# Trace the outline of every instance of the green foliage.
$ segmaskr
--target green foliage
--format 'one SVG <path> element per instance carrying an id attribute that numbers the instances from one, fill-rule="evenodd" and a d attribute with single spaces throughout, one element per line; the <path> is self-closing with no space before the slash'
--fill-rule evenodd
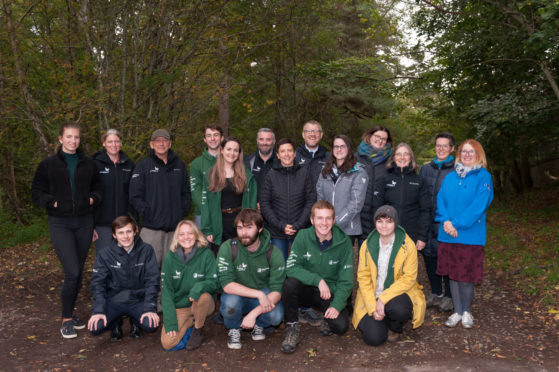
<path id="1" fill-rule="evenodd" d="M 48 238 L 49 234 L 48 225 L 45 217 L 30 217 L 29 222 L 25 225 L 13 221 L 13 217 L 6 210 L 0 209 L 0 248 L 7 248 L 26 244 L 32 242 L 38 241 L 44 238 Z"/>

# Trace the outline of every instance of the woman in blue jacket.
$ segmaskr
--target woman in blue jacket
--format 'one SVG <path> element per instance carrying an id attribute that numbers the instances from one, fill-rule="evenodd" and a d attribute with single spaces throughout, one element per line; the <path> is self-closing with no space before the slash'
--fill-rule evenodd
<path id="1" fill-rule="evenodd" d="M 455 171 L 447 175 L 437 196 L 437 208 L 435 220 L 440 223 L 438 236 L 439 244 L 437 275 L 448 275 L 450 279 L 450 285 L 455 312 L 448 319 L 444 325 L 454 328 L 461 320 L 463 328 L 472 328 L 474 319 L 471 313 L 471 306 L 474 290 L 474 283 L 482 282 L 484 253 L 484 247 L 486 240 L 486 212 L 493 198 L 493 187 L 491 175 L 486 169 L 487 165 L 485 153 L 480 143 L 470 138 L 461 144 L 457 152 Z"/>

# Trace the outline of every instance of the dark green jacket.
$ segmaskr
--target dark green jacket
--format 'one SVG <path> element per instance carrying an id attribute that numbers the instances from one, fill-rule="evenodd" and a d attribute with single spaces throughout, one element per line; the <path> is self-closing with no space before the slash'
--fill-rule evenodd
<path id="1" fill-rule="evenodd" d="M 194 206 L 194 215 L 201 215 L 201 208 L 203 184 L 209 170 L 216 162 L 216 157 L 214 157 L 208 153 L 207 149 L 205 149 L 201 156 L 198 157 L 191 162 L 190 169 L 190 179 L 191 195 Z"/>
<path id="2" fill-rule="evenodd" d="M 221 192 L 212 192 L 208 190 L 210 184 L 205 176 L 204 181 L 202 195 L 202 211 L 201 209 L 202 231 L 205 236 L 213 235 L 213 243 L 217 245 L 221 245 L 222 239 L 223 228 L 221 206 Z M 255 179 L 250 172 L 246 170 L 247 183 L 246 190 L 243 194 L 242 203 L 242 209 L 250 208 L 257 209 L 257 187 Z"/>
<path id="3" fill-rule="evenodd" d="M 267 253 L 270 248 L 270 233 L 265 228 L 260 236 L 260 245 L 257 251 L 252 253 L 238 241 L 238 252 L 234 263 L 232 259 L 231 240 L 228 240 L 222 244 L 219 250 L 217 258 L 218 276 L 220 284 L 222 288 L 233 281 L 253 289 L 262 289 L 267 288 L 273 291 L 281 293 L 282 286 L 285 279 L 285 265 L 283 254 L 278 248 L 274 246 L 268 263 Z"/>
<path id="4" fill-rule="evenodd" d="M 178 326 L 176 314 L 176 308 L 189 308 L 192 304 L 189 298 L 196 300 L 204 293 L 208 293 L 214 296 L 215 302 L 215 293 L 219 286 L 217 278 L 217 268 L 214 256 L 210 249 L 206 248 L 198 248 L 192 260 L 185 264 L 181 259 L 176 252 L 171 251 L 167 252 L 162 265 L 161 272 L 161 296 L 162 308 L 164 316 L 164 324 L 166 332 L 174 331 L 178 331 Z M 179 245 L 176 249 L 182 249 Z"/>
<path id="5" fill-rule="evenodd" d="M 332 229 L 332 245 L 324 251 L 320 251 L 317 240 L 314 226 L 300 230 L 296 236 L 289 256 L 287 260 L 287 276 L 298 279 L 305 285 L 318 287 L 320 280 L 324 279 L 328 286 L 332 295 L 331 306 L 340 312 L 344 309 L 348 298 L 351 294 L 353 287 L 353 247 L 351 241 L 339 226 L 335 224 Z"/>

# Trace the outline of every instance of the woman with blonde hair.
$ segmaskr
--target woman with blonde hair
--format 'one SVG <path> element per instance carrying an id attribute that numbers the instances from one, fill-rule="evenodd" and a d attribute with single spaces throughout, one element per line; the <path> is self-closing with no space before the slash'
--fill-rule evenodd
<path id="1" fill-rule="evenodd" d="M 472 139 L 468 139 L 461 144 L 457 151 L 455 170 L 446 176 L 437 197 L 437 207 L 435 220 L 440 223 L 438 235 L 439 246 L 437 268 L 437 275 L 448 275 L 450 280 L 450 286 L 454 308 L 454 312 L 444 324 L 449 327 L 456 327 L 461 321 L 464 328 L 473 328 L 474 319 L 471 313 L 471 304 L 473 300 L 474 284 L 482 281 L 483 272 L 484 246 L 486 242 L 486 212 L 493 198 L 493 187 L 491 174 L 486 170 L 487 164 L 485 153 L 480 143 Z"/>
<path id="2" fill-rule="evenodd" d="M 202 203 L 201 209 L 202 231 L 209 241 L 218 246 L 225 240 L 236 237 L 236 230 L 233 223 L 236 216 L 242 209 L 249 208 L 257 209 L 257 186 L 254 177 L 244 166 L 242 149 L 240 141 L 234 137 L 226 137 L 221 144 L 221 150 L 213 167 L 209 170 L 207 179 L 203 182 Z"/>
<path id="3" fill-rule="evenodd" d="M 183 220 L 176 227 L 169 251 L 164 258 L 161 271 L 161 293 L 163 317 L 163 326 L 161 336 L 161 342 L 164 349 L 169 350 L 176 350 L 184 348 L 188 350 L 193 350 L 199 347 L 204 339 L 202 331 L 206 318 L 215 310 L 215 293 L 219 287 L 217 279 L 217 267 L 213 253 L 207 247 L 209 243 L 193 221 Z M 194 325 L 194 330 L 185 337 L 189 328 Z"/>

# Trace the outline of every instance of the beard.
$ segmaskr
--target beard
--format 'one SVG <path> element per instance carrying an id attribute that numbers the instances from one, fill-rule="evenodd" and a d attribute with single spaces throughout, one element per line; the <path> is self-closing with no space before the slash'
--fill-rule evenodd
<path id="1" fill-rule="evenodd" d="M 253 244 L 259 238 L 259 234 L 257 231 L 254 235 L 250 236 L 239 237 L 239 239 L 243 246 L 247 247 Z"/>

